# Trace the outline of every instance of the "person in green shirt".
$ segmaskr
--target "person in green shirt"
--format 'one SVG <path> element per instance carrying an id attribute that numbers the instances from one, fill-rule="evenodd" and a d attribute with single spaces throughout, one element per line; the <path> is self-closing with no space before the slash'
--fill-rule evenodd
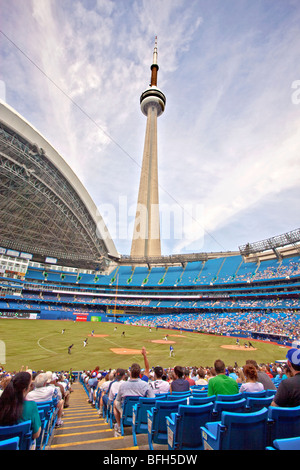
<path id="1" fill-rule="evenodd" d="M 232 378 L 226 375 L 226 370 L 224 362 L 219 359 L 215 361 L 214 366 L 217 375 L 209 380 L 208 385 L 208 389 L 207 396 L 220 395 L 233 395 L 239 393 L 239 388 L 237 382 Z"/>
<path id="2" fill-rule="evenodd" d="M 32 378 L 30 372 L 19 372 L 13 376 L 11 380 L 3 392 L 0 398 L 0 426 L 11 426 L 27 420 L 31 420 L 32 426 L 32 438 L 36 440 L 39 436 L 41 431 L 41 422 L 36 402 L 30 401 L 26 401 L 26 397 L 31 387 Z"/>

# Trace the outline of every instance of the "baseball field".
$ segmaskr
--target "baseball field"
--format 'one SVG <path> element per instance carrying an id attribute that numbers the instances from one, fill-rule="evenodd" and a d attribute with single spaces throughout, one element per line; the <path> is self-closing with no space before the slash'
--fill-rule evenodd
<path id="1" fill-rule="evenodd" d="M 284 359 L 286 354 L 286 348 L 275 344 L 251 340 L 253 347 L 243 347 L 247 340 L 240 339 L 240 347 L 236 343 L 236 338 L 225 336 L 215 336 L 183 331 L 152 328 L 112 323 L 59 321 L 16 319 L 0 319 L 0 362 L 5 369 L 9 371 L 19 370 L 22 366 L 35 370 L 74 370 L 93 369 L 98 366 L 102 369 L 122 367 L 127 369 L 134 362 L 138 362 L 143 366 L 143 358 L 141 354 L 142 346 L 146 348 L 150 367 L 160 365 L 166 368 L 178 365 L 194 367 L 205 366 L 213 366 L 215 359 L 222 359 L 226 365 L 233 365 L 236 361 L 240 367 L 245 364 L 246 359 L 254 359 L 259 363 L 266 363 Z M 174 350 L 174 356 L 170 356 L 170 344 Z"/>

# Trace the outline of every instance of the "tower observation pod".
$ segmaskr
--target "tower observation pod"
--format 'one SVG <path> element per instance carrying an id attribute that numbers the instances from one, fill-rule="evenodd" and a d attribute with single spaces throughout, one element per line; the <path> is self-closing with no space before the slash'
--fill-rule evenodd
<path id="1" fill-rule="evenodd" d="M 147 118 L 143 157 L 137 205 L 131 249 L 131 257 L 156 257 L 161 255 L 160 225 L 159 206 L 158 177 L 157 148 L 157 117 L 161 115 L 164 111 L 166 102 L 166 97 L 157 86 L 158 65 L 157 60 L 157 38 L 156 36 L 153 57 L 153 62 L 151 66 L 151 79 L 149 87 L 143 92 L 140 98 L 141 111 Z"/>

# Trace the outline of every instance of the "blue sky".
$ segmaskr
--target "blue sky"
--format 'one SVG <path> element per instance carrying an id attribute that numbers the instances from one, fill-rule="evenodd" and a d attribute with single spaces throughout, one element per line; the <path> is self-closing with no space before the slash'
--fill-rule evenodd
<path id="1" fill-rule="evenodd" d="M 237 250 L 240 245 L 271 237 L 299 227 L 300 171 L 300 38 L 299 34 L 300 5 L 298 0 L 147 0 L 0 0 L 1 16 L 0 83 L 1 97 L 37 128 L 70 165 L 90 193 L 105 221 L 120 253 L 129 255 L 142 158 L 146 120 L 139 108 L 139 97 L 149 84 L 154 38 L 158 35 L 158 85 L 168 98 L 165 112 L 158 120 L 158 142 L 160 201 L 162 211 L 162 254 Z"/>

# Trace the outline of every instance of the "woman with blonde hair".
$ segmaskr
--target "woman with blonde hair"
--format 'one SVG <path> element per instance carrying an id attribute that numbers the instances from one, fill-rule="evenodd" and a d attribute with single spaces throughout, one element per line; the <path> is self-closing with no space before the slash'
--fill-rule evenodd
<path id="1" fill-rule="evenodd" d="M 236 381 L 237 383 L 241 383 L 241 384 L 246 382 L 246 379 L 242 368 L 238 367 L 237 369 L 236 367 L 236 373 L 238 377 L 237 377 Z"/>

